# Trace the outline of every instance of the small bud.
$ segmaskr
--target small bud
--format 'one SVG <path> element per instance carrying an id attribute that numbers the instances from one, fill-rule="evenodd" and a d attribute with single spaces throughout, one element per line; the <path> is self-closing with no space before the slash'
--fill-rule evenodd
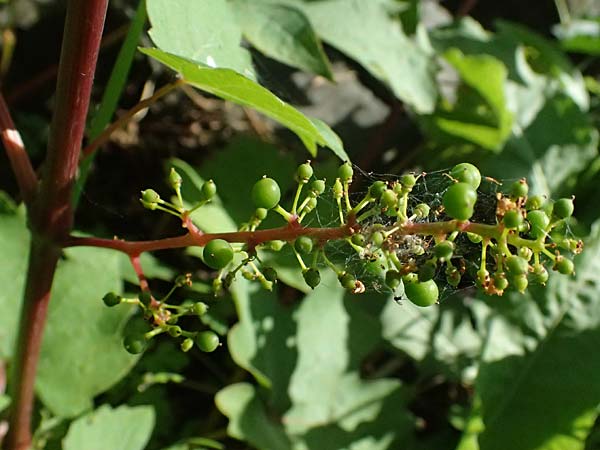
<path id="1" fill-rule="evenodd" d="M 263 220 L 267 217 L 268 211 L 267 209 L 263 208 L 257 208 L 254 215 L 257 219 L 262 221 Z"/>
<path id="2" fill-rule="evenodd" d="M 182 333 L 182 329 L 178 326 L 169 326 L 167 329 L 167 331 L 171 337 L 179 337 Z"/>
<path id="3" fill-rule="evenodd" d="M 419 203 L 421 204 L 416 205 L 413 211 L 413 213 L 418 219 L 422 219 L 427 218 L 430 212 L 430 208 L 427 204 L 423 203 Z"/>
<path id="4" fill-rule="evenodd" d="M 180 189 L 182 184 L 182 178 L 178 172 L 173 168 L 171 168 L 171 170 L 169 174 L 169 183 L 174 190 L 176 191 Z"/>
<path id="5" fill-rule="evenodd" d="M 189 338 L 187 338 L 181 343 L 180 347 L 183 352 L 187 352 L 193 347 L 194 343 L 193 339 Z"/>
<path id="6" fill-rule="evenodd" d="M 369 194 L 373 199 L 378 200 L 379 200 L 386 189 L 386 183 L 382 181 L 376 181 L 370 186 L 369 190 Z"/>
<path id="7" fill-rule="evenodd" d="M 213 180 L 209 180 L 205 182 L 204 182 L 201 188 L 200 200 L 203 201 L 207 201 L 212 199 L 216 194 L 217 190 L 216 185 Z"/>
<path id="8" fill-rule="evenodd" d="M 151 189 L 147 189 L 143 191 L 142 192 L 142 197 L 141 199 L 143 203 L 156 203 L 160 201 L 161 200 L 160 196 L 155 190 Z"/>
<path id="9" fill-rule="evenodd" d="M 343 195 L 343 186 L 340 180 L 340 178 L 337 178 L 334 184 L 333 189 L 333 193 L 335 198 L 341 198 Z"/>
<path id="10" fill-rule="evenodd" d="M 109 292 L 103 297 L 103 301 L 106 306 L 111 307 L 115 306 L 121 303 L 122 299 L 122 297 L 118 295 L 113 292 Z"/>
<path id="11" fill-rule="evenodd" d="M 208 310 L 208 305 L 202 302 L 195 302 L 190 309 L 190 312 L 200 317 L 206 314 Z"/>
<path id="12" fill-rule="evenodd" d="M 324 193 L 326 185 L 324 180 L 314 180 L 311 184 L 311 195 L 315 196 L 316 197 Z"/>
<path id="13" fill-rule="evenodd" d="M 282 250 L 282 249 L 286 244 L 286 242 L 281 240 L 274 240 L 268 242 L 268 246 L 270 250 L 275 251 L 277 252 Z"/>
<path id="14" fill-rule="evenodd" d="M 356 286 L 356 278 L 352 275 L 349 273 L 343 273 L 338 276 L 339 283 L 340 281 L 341 286 L 350 291 L 354 290 Z"/>
<path id="15" fill-rule="evenodd" d="M 317 199 L 313 197 L 309 198 L 302 212 L 307 214 L 311 212 L 316 208 L 317 204 Z"/>

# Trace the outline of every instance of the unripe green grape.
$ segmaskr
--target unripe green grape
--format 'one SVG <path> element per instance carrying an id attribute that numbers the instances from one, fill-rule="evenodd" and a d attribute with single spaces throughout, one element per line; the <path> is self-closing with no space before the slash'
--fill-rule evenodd
<path id="1" fill-rule="evenodd" d="M 177 190 L 181 187 L 182 183 L 182 178 L 178 172 L 173 168 L 171 168 L 169 175 L 169 183 L 173 189 Z"/>
<path id="2" fill-rule="evenodd" d="M 208 305 L 202 302 L 195 302 L 190 309 L 190 312 L 200 317 L 201 316 L 205 315 L 208 310 Z"/>
<path id="3" fill-rule="evenodd" d="M 230 244 L 226 241 L 222 239 L 213 239 L 206 244 L 203 251 L 204 262 L 210 267 L 217 270 L 224 268 L 232 261 L 234 252 Z"/>
<path id="4" fill-rule="evenodd" d="M 473 165 L 469 163 L 460 163 L 453 167 L 449 175 L 460 182 L 468 184 L 476 189 L 480 186 L 481 180 L 481 175 L 479 170 Z"/>
<path id="5" fill-rule="evenodd" d="M 273 282 L 277 282 L 278 277 L 277 273 L 275 269 L 271 267 L 263 267 L 262 270 L 263 275 L 267 281 Z"/>
<path id="6" fill-rule="evenodd" d="M 528 280 L 527 275 L 523 274 L 522 275 L 518 275 L 513 278 L 512 283 L 512 284 L 517 291 L 521 293 L 524 293 L 527 288 L 528 284 Z"/>
<path id="7" fill-rule="evenodd" d="M 325 182 L 324 180 L 314 180 L 311 184 L 311 192 L 316 196 L 318 196 L 324 193 L 326 187 Z"/>
<path id="8" fill-rule="evenodd" d="M 353 169 L 350 163 L 346 162 L 339 167 L 338 172 L 338 177 L 344 182 L 351 182 L 353 177 Z"/>
<path id="9" fill-rule="evenodd" d="M 378 231 L 375 232 L 371 234 L 371 241 L 375 246 L 380 247 L 383 243 L 385 239 L 385 238 L 382 232 Z"/>
<path id="10" fill-rule="evenodd" d="M 528 198 L 526 203 L 525 206 L 528 211 L 541 209 L 540 208 L 542 207 L 546 200 L 544 196 L 539 195 L 535 195 Z"/>
<path id="11" fill-rule="evenodd" d="M 177 337 L 181 336 L 182 332 L 182 331 L 181 327 L 174 325 L 176 326 L 169 326 L 167 329 L 168 334 L 172 337 Z"/>
<path id="12" fill-rule="evenodd" d="M 126 351 L 132 354 L 139 354 L 143 352 L 147 347 L 148 343 L 143 334 L 137 333 L 133 333 L 125 336 L 123 341 L 123 345 Z"/>
<path id="13" fill-rule="evenodd" d="M 160 196 L 155 190 L 151 189 L 147 189 L 143 191 L 142 192 L 142 197 L 141 199 L 143 203 L 147 203 L 150 204 L 159 202 L 161 200 Z"/>
<path id="14" fill-rule="evenodd" d="M 493 279 L 495 288 L 501 291 L 503 291 L 508 287 L 509 283 L 504 272 L 496 272 L 494 275 Z"/>
<path id="15" fill-rule="evenodd" d="M 531 226 L 528 221 L 522 221 L 520 225 L 517 227 L 517 231 L 521 233 L 527 233 L 530 231 L 531 227 Z"/>
<path id="16" fill-rule="evenodd" d="M 393 190 L 389 189 L 386 189 L 382 194 L 380 200 L 380 204 L 382 208 L 391 209 L 396 208 L 398 203 L 398 198 L 396 194 Z"/>
<path id="17" fill-rule="evenodd" d="M 447 214 L 451 217 L 458 220 L 463 221 L 470 219 L 474 212 L 474 207 L 477 200 L 477 194 L 474 188 L 469 184 L 463 182 L 459 182 L 452 185 L 447 189 L 443 196 L 443 205 Z"/>
<path id="18" fill-rule="evenodd" d="M 530 276 L 530 281 L 535 284 L 545 284 L 548 280 L 549 276 L 548 272 L 544 266 L 540 264 L 533 265 L 533 271 Z"/>
<path id="19" fill-rule="evenodd" d="M 121 303 L 122 299 L 123 298 L 119 295 L 113 292 L 109 292 L 103 297 L 103 301 L 106 306 L 111 307 L 115 306 Z"/>
<path id="20" fill-rule="evenodd" d="M 268 210 L 264 208 L 257 208 L 255 212 L 255 216 L 257 219 L 262 221 L 263 220 L 267 217 L 268 213 Z"/>
<path id="21" fill-rule="evenodd" d="M 189 338 L 185 338 L 180 345 L 180 347 L 183 352 L 187 352 L 192 348 L 194 343 L 193 339 Z"/>
<path id="22" fill-rule="evenodd" d="M 518 249 L 518 255 L 528 261 L 530 261 L 533 255 L 533 251 L 528 247 L 523 246 Z"/>
<path id="23" fill-rule="evenodd" d="M 311 212 L 316 208 L 317 204 L 317 199 L 313 197 L 309 198 L 302 212 L 307 214 Z"/>
<path id="24" fill-rule="evenodd" d="M 306 183 L 311 178 L 313 174 L 313 170 L 309 162 L 299 165 L 296 174 L 297 180 L 300 182 Z"/>
<path id="25" fill-rule="evenodd" d="M 446 280 L 448 284 L 454 287 L 457 287 L 461 280 L 461 275 L 459 270 L 455 267 L 451 265 L 448 265 L 445 272 L 446 276 Z"/>
<path id="26" fill-rule="evenodd" d="M 412 190 L 412 189 L 416 183 L 416 177 L 412 174 L 406 174 L 402 176 L 401 175 L 400 182 L 401 184 L 404 189 L 408 191 Z"/>
<path id="27" fill-rule="evenodd" d="M 515 182 L 511 185 L 510 189 L 510 193 L 511 197 L 516 198 L 523 198 L 527 196 L 528 194 L 529 188 L 527 183 L 525 179 L 521 179 L 521 180 Z"/>
<path id="28" fill-rule="evenodd" d="M 268 210 L 275 208 L 279 204 L 281 197 L 281 192 L 279 186 L 276 181 L 271 178 L 263 178 L 256 182 L 251 191 L 251 198 L 257 208 L 264 208 Z"/>
<path id="29" fill-rule="evenodd" d="M 394 290 L 400 285 L 402 277 L 400 273 L 401 272 L 399 272 L 395 270 L 388 270 L 386 273 L 385 278 L 385 282 L 387 286 Z"/>
<path id="30" fill-rule="evenodd" d="M 352 235 L 351 240 L 353 244 L 361 247 L 365 247 L 364 246 L 366 242 L 365 236 L 359 233 L 355 233 L 357 234 Z"/>
<path id="31" fill-rule="evenodd" d="M 386 189 L 386 183 L 382 181 L 376 181 L 370 186 L 369 191 L 369 193 L 372 198 L 376 200 L 379 200 Z"/>
<path id="32" fill-rule="evenodd" d="M 306 236 L 301 236 L 296 239 L 294 243 L 294 247 L 298 253 L 306 255 L 311 253 L 313 249 L 313 241 L 310 237 Z"/>
<path id="33" fill-rule="evenodd" d="M 548 227 L 550 223 L 549 217 L 544 211 L 540 210 L 535 210 L 529 212 L 527 216 L 527 221 L 530 223 L 531 227 L 529 234 L 535 238 L 540 238 L 544 236 Z"/>
<path id="34" fill-rule="evenodd" d="M 572 275 L 574 272 L 574 266 L 573 262 L 569 259 L 562 256 L 558 256 L 555 261 L 553 268 L 555 270 L 562 274 L 567 275 Z"/>
<path id="35" fill-rule="evenodd" d="M 273 251 L 277 252 L 282 250 L 282 248 L 286 245 L 286 241 L 280 240 L 273 240 L 268 242 L 268 248 Z"/>
<path id="36" fill-rule="evenodd" d="M 212 352 L 218 348 L 220 341 L 218 335 L 212 331 L 202 331 L 197 334 L 194 339 L 195 343 L 200 350 L 207 353 Z"/>
<path id="37" fill-rule="evenodd" d="M 314 268 L 309 268 L 303 272 L 303 277 L 307 285 L 313 289 L 319 285 L 321 280 L 320 274 L 318 270 Z"/>
<path id="38" fill-rule="evenodd" d="M 432 261 L 428 261 L 420 267 L 418 273 L 418 281 L 423 282 L 433 279 L 436 273 L 437 268 L 436 264 Z"/>
<path id="39" fill-rule="evenodd" d="M 467 232 L 467 238 L 468 238 L 470 242 L 477 244 L 482 242 L 483 239 L 481 235 L 475 234 L 476 233 Z"/>
<path id="40" fill-rule="evenodd" d="M 573 215 L 574 210 L 574 206 L 573 199 L 567 198 L 561 198 L 554 203 L 554 207 L 553 212 L 554 216 L 560 219 L 564 219 L 569 217 Z"/>
<path id="41" fill-rule="evenodd" d="M 455 248 L 455 244 L 451 241 L 445 240 L 435 245 L 433 252 L 436 257 L 442 261 L 448 261 L 452 256 Z"/>
<path id="42" fill-rule="evenodd" d="M 216 195 L 217 189 L 216 185 L 212 179 L 203 183 L 202 187 L 201 188 L 200 200 L 202 201 L 206 201 L 210 200 Z"/>
<path id="43" fill-rule="evenodd" d="M 505 263 L 507 270 L 513 276 L 526 274 L 529 266 L 527 260 L 519 256 L 513 255 L 506 258 Z"/>
<path id="44" fill-rule="evenodd" d="M 427 204 L 423 203 L 419 203 L 421 204 L 416 205 L 414 209 L 413 208 L 413 213 L 418 219 L 422 219 L 428 217 L 430 212 L 430 208 Z"/>
<path id="45" fill-rule="evenodd" d="M 342 273 L 338 278 L 339 281 L 342 287 L 346 289 L 351 291 L 355 289 L 356 285 L 356 278 L 352 275 L 349 273 Z"/>
<path id="46" fill-rule="evenodd" d="M 253 281 L 256 279 L 256 275 L 254 273 L 244 269 L 242 269 L 241 273 L 244 279 L 248 280 L 249 281 Z"/>
<path id="47" fill-rule="evenodd" d="M 439 295 L 439 290 L 435 280 L 430 280 L 425 282 L 419 282 L 405 283 L 404 285 L 406 297 L 413 303 L 418 306 L 425 307 L 433 305 L 438 301 Z"/>
<path id="48" fill-rule="evenodd" d="M 503 223 L 506 228 L 511 229 L 516 229 L 520 226 L 523 221 L 523 216 L 519 210 L 510 210 L 505 213 L 503 219 Z"/>
<path id="49" fill-rule="evenodd" d="M 543 204 L 541 209 L 546 213 L 548 217 L 552 217 L 553 212 L 554 208 L 554 201 L 549 199 Z"/>

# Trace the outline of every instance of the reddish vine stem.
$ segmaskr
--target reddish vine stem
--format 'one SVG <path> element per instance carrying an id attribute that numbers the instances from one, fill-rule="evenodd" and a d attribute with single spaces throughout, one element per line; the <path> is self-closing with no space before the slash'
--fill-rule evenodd
<path id="1" fill-rule="evenodd" d="M 71 193 L 77 170 L 93 80 L 107 7 L 108 0 L 68 0 L 56 92 L 56 102 L 48 145 L 47 160 L 39 191 L 29 209 L 29 222 L 32 234 L 28 271 L 19 327 L 19 334 L 10 377 L 11 404 L 9 433 L 4 446 L 5 450 L 25 450 L 31 447 L 31 416 L 33 409 L 35 377 L 52 284 L 61 249 L 61 244 L 71 232 L 73 217 L 71 203 Z"/>
<path id="2" fill-rule="evenodd" d="M 16 129 L 2 93 L 0 95 L 0 132 L 13 172 L 15 175 L 22 197 L 26 204 L 31 203 L 35 194 L 38 184 L 38 180 L 28 155 L 26 151 L 20 134 Z"/>

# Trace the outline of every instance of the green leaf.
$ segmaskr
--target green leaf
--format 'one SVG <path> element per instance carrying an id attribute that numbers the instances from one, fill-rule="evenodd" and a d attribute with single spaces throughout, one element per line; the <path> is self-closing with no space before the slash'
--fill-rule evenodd
<path id="1" fill-rule="evenodd" d="M 132 407 L 124 406 L 114 409 L 106 404 L 96 410 L 74 421 L 69 428 L 68 432 L 63 441 L 63 450 L 104 450 L 108 449 L 115 450 L 143 450 L 150 438 L 154 424 L 154 412 L 151 406 L 142 406 Z"/>
<path id="2" fill-rule="evenodd" d="M 434 77 L 434 68 L 433 55 L 427 50 L 405 35 L 398 21 L 393 17 L 397 4 L 384 0 L 326 0 L 307 2 L 288 0 L 284 3 L 300 8 L 307 15 L 318 35 L 326 42 L 357 61 L 374 76 L 389 86 L 396 96 L 420 113 L 432 113 L 436 102 L 437 92 Z"/>
<path id="3" fill-rule="evenodd" d="M 131 311 L 128 307 L 107 308 L 100 299 L 108 291 L 121 292 L 121 255 L 111 250 L 84 247 L 65 250 L 65 258 L 61 261 L 53 284 L 52 295 L 39 363 L 36 386 L 38 394 L 46 406 L 59 416 L 72 417 L 92 407 L 92 398 L 109 388 L 127 374 L 138 358 L 124 351 L 122 344 L 122 331 Z"/>
<path id="4" fill-rule="evenodd" d="M 459 50 L 455 48 L 446 52 L 445 58 L 457 71 L 462 83 L 457 92 L 457 101 L 453 104 L 444 101 L 434 115 L 425 119 L 426 126 L 434 127 L 432 131 L 444 133 L 448 135 L 466 140 L 491 150 L 500 150 L 511 132 L 512 120 L 512 114 L 507 108 L 505 95 L 507 71 L 503 63 L 494 57 L 487 55 L 465 55 Z"/>
<path id="5" fill-rule="evenodd" d="M 600 383 L 594 382 L 600 369 L 600 359 L 593 357 L 600 342 L 600 303 L 596 300 L 600 285 L 600 224 L 595 225 L 584 252 L 576 260 L 577 274 L 575 278 L 554 275 L 546 287 L 530 288 L 527 295 L 512 294 L 507 300 L 504 314 L 493 314 L 485 320 L 487 337 L 476 388 L 481 399 L 481 411 L 485 428 L 479 438 L 481 450 L 505 449 L 582 450 L 585 446 L 585 440 L 597 416 L 597 406 L 600 401 Z"/>
<path id="6" fill-rule="evenodd" d="M 200 89 L 235 103 L 253 108 L 277 121 L 297 134 L 312 155 L 316 155 L 317 145 L 330 145 L 333 131 L 329 130 L 325 137 L 310 119 L 277 97 L 264 87 L 230 69 L 214 69 L 200 65 L 182 57 L 156 49 L 145 48 L 141 51 L 180 73 L 187 83 Z M 337 142 L 334 147 L 339 151 Z"/>
<path id="7" fill-rule="evenodd" d="M 152 27 L 149 33 L 156 46 L 162 50 L 213 68 L 229 68 L 249 78 L 254 78 L 254 71 L 249 52 L 240 46 L 242 35 L 234 14 L 226 0 L 204 0 L 200 1 L 178 0 L 147 0 L 147 10 Z"/>
<path id="8" fill-rule="evenodd" d="M 251 44 L 264 54 L 288 65 L 332 79 L 330 63 L 307 17 L 298 9 L 290 6 L 273 3 L 250 0 L 235 0 L 233 4 L 245 37 Z"/>

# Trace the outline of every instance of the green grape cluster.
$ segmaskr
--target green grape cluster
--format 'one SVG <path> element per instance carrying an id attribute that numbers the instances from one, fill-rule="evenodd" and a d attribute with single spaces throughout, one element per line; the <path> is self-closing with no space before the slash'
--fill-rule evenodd
<path id="1" fill-rule="evenodd" d="M 272 289 L 278 278 L 276 269 L 264 261 L 264 253 L 288 248 L 295 256 L 306 284 L 313 289 L 321 283 L 321 271 L 326 267 L 335 273 L 341 286 L 352 293 L 363 293 L 371 283 L 363 273 L 375 274 L 386 289 L 423 307 L 439 302 L 441 283 L 456 288 L 464 282 L 475 281 L 488 295 L 502 295 L 508 288 L 523 292 L 530 283 L 545 284 L 549 269 L 567 275 L 574 274 L 573 255 L 582 251 L 582 242 L 568 237 L 568 222 L 574 211 L 573 198 L 565 198 L 554 201 L 538 196 L 530 196 L 526 179 L 516 181 L 494 197 L 493 217 L 481 222 L 477 212 L 481 210 L 482 183 L 498 183 L 482 177 L 479 170 L 470 163 L 459 163 L 449 171 L 437 195 L 441 204 L 417 202 L 415 192 L 426 175 L 406 174 L 392 181 L 376 180 L 369 186 L 364 196 L 357 201 L 350 199 L 350 188 L 354 178 L 354 169 L 350 163 L 342 164 L 328 191 L 326 180 L 315 177 L 311 161 L 299 165 L 295 175 L 297 186 L 289 209 L 281 205 L 282 193 L 277 181 L 266 176 L 258 180 L 250 191 L 255 210 L 247 222 L 241 225 L 237 233 L 198 234 L 205 264 L 218 272 L 213 284 L 216 293 L 229 286 L 238 274 L 247 279 L 259 281 L 266 289 Z M 153 189 L 143 191 L 141 201 L 146 208 L 165 211 L 187 220 L 190 212 L 210 201 L 217 194 L 213 181 L 207 181 L 202 187 L 203 197 L 200 204 L 186 211 L 180 192 L 180 177 L 172 170 L 169 179 L 176 194 L 174 202 L 165 202 Z M 319 200 L 327 191 L 332 194 L 337 224 L 321 228 L 306 227 L 303 222 L 314 212 Z M 346 262 L 337 260 L 329 249 L 333 242 L 356 254 L 365 269 L 362 274 Z M 283 220 L 282 227 L 267 229 L 262 227 L 263 221 L 273 213 Z"/>
<path id="2" fill-rule="evenodd" d="M 185 301 L 178 305 L 168 303 L 168 301 L 177 288 L 185 286 L 191 286 L 191 273 L 177 278 L 173 287 L 164 297 L 157 299 L 148 290 L 141 292 L 139 296 L 132 298 L 125 298 L 113 292 L 108 293 L 102 298 L 107 307 L 114 307 L 121 304 L 128 304 L 137 306 L 141 312 L 141 319 L 131 321 L 126 330 L 123 342 L 124 347 L 129 353 L 138 354 L 144 352 L 151 340 L 158 335 L 165 334 L 180 340 L 180 347 L 185 353 L 195 346 L 203 352 L 212 352 L 217 349 L 220 344 L 220 340 L 217 334 L 210 330 L 197 331 L 191 330 L 186 330 L 179 325 L 181 319 L 185 317 L 195 317 L 201 320 L 207 313 L 209 308 L 206 303 L 199 301 Z"/>

